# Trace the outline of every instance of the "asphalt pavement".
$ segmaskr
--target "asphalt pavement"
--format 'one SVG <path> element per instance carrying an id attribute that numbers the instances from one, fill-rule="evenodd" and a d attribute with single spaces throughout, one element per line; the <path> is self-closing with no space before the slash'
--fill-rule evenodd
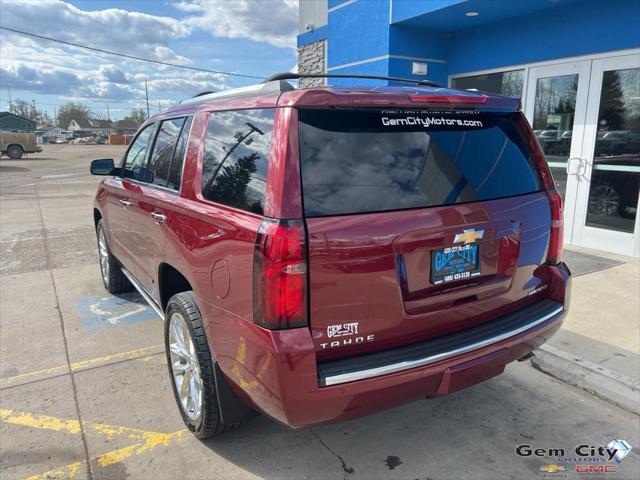
<path id="1" fill-rule="evenodd" d="M 441 479 L 640 478 L 640 417 L 535 369 L 528 363 L 513 363 L 502 376 L 449 396 L 420 401 L 344 423 L 293 431 L 259 415 L 242 427 L 214 440 L 201 442 L 185 430 L 172 395 L 162 347 L 162 323 L 135 293 L 114 298 L 101 285 L 92 219 L 92 198 L 99 179 L 87 174 L 90 159 L 121 156 L 125 148 L 113 146 L 47 145 L 42 153 L 20 160 L 0 159 L 0 478 L 209 479 Z M 601 462 L 574 454 L 579 445 L 600 447 L 616 439 L 626 440 L 633 448 L 621 463 Z M 515 454 L 522 444 L 543 453 L 526 456 Z M 548 449 L 564 449 L 564 459 Z M 596 473 L 576 473 L 584 465 Z"/>

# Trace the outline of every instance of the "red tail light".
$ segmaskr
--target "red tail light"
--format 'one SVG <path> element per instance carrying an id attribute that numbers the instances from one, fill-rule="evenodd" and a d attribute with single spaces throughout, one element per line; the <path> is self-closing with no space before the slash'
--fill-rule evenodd
<path id="1" fill-rule="evenodd" d="M 546 190 L 550 202 L 551 212 L 551 220 L 550 237 L 547 258 L 547 263 L 555 265 L 562 261 L 563 243 L 564 239 L 563 214 L 563 203 L 562 198 L 555 188 L 553 179 L 543 151 L 539 144 L 524 115 L 520 114 L 517 120 L 519 126 L 525 135 L 529 143 L 529 147 L 533 154 L 535 163 L 540 174 L 543 186 Z"/>
<path id="2" fill-rule="evenodd" d="M 516 116 L 518 125 L 527 139 L 529 148 L 533 154 L 533 159 L 539 171 L 544 188 L 548 190 L 556 189 L 555 187 L 553 179 L 543 151 L 539 144 L 537 139 L 523 114 Z"/>
<path id="3" fill-rule="evenodd" d="M 547 258 L 547 263 L 555 265 L 562 261 L 563 245 L 563 229 L 563 202 L 559 193 L 555 190 L 548 190 L 548 194 L 551 206 L 551 222 L 550 237 Z"/>
<path id="4" fill-rule="evenodd" d="M 280 220 L 264 219 L 258 231 L 254 261 L 254 323 L 270 329 L 281 329 L 307 326 L 307 264 L 304 223 L 300 220 Z"/>

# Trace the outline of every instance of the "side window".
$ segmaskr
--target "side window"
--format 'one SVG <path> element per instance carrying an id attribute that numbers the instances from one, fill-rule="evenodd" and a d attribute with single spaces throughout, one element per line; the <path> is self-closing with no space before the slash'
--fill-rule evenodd
<path id="1" fill-rule="evenodd" d="M 159 128 L 147 169 L 148 173 L 147 181 L 156 185 L 162 186 L 166 186 L 170 168 L 180 133 L 185 120 L 184 117 L 162 121 Z"/>
<path id="2" fill-rule="evenodd" d="M 147 150 L 150 140 L 155 128 L 155 124 L 152 124 L 145 127 L 135 139 L 128 151 L 125 159 L 124 166 L 123 177 L 131 178 L 142 181 L 145 181 L 146 173 L 145 163 Z"/>
<path id="3" fill-rule="evenodd" d="M 188 117 L 183 126 L 177 144 L 171 165 L 169 170 L 169 174 L 167 186 L 175 190 L 179 190 L 181 183 L 182 166 L 184 161 L 185 155 L 187 149 L 192 117 Z"/>
<path id="4" fill-rule="evenodd" d="M 264 200 L 268 162 L 274 119 L 274 109 L 261 109 L 257 110 L 243 110 L 212 113 L 209 119 L 205 149 L 202 190 L 203 196 L 208 200 L 259 214 L 263 213 Z"/>

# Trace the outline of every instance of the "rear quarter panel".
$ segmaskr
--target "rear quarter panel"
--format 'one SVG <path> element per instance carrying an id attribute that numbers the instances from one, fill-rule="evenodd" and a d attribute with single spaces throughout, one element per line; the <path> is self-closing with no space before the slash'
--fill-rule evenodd
<path id="1" fill-rule="evenodd" d="M 181 194 L 171 205 L 172 212 L 167 220 L 168 230 L 165 242 L 165 262 L 180 271 L 190 283 L 196 296 L 203 317 L 209 345 L 213 355 L 226 375 L 232 379 L 231 386 L 240 396 L 244 395 L 239 385 L 246 385 L 245 371 L 259 370 L 259 362 L 252 366 L 245 366 L 247 340 L 243 335 L 248 327 L 253 327 L 253 257 L 257 231 L 262 220 L 260 216 L 209 202 L 202 197 L 201 190 L 204 149 L 209 112 L 195 113 L 183 176 L 183 186 Z M 261 334 L 255 328 L 252 334 Z"/>

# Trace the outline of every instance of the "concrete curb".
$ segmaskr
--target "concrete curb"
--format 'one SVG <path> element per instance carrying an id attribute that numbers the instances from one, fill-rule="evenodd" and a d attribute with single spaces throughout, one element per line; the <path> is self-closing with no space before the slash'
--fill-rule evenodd
<path id="1" fill-rule="evenodd" d="M 640 388 L 634 385 L 632 379 L 601 366 L 575 356 L 545 343 L 535 351 L 536 355 L 531 361 L 532 365 L 539 370 L 552 376 L 589 392 L 626 410 L 636 414 L 640 414 Z"/>

